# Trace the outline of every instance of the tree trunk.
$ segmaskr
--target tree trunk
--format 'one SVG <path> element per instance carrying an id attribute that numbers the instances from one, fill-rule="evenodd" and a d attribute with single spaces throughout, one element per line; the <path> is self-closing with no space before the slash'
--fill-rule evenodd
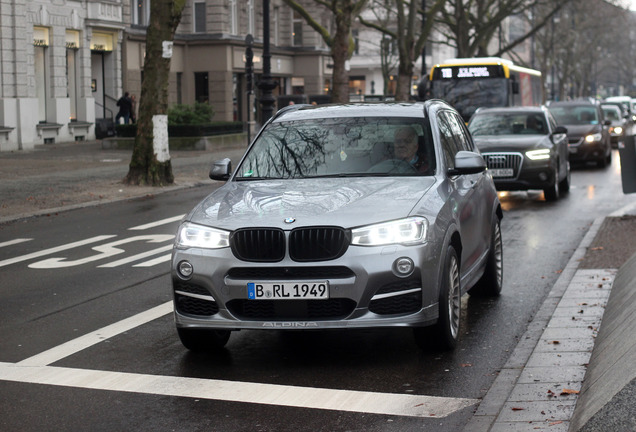
<path id="1" fill-rule="evenodd" d="M 167 113 L 170 64 L 170 58 L 164 56 L 164 42 L 171 43 L 180 20 L 182 11 L 185 5 L 185 0 L 152 0 L 152 5 L 149 25 L 147 30 L 143 80 L 139 104 L 139 113 L 137 123 L 137 132 L 128 174 L 124 179 L 124 183 L 131 185 L 145 185 L 160 186 L 174 183 L 170 158 L 165 148 L 165 153 L 155 146 L 155 122 Z"/>
<path id="2" fill-rule="evenodd" d="M 336 27 L 331 54 L 333 62 L 333 68 L 332 103 L 349 103 L 349 76 L 345 66 L 346 62 L 349 57 L 349 37 L 351 25 L 351 17 L 342 14 L 335 17 L 336 21 Z"/>

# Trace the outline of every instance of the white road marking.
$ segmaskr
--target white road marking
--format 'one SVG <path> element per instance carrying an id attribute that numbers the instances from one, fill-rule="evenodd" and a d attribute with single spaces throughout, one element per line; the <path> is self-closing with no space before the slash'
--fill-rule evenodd
<path id="1" fill-rule="evenodd" d="M 172 249 L 173 245 L 172 244 L 158 248 L 142 253 L 121 259 L 120 260 L 98 266 L 98 268 L 111 268 L 126 264 L 132 262 L 164 252 Z M 153 261 L 160 260 L 160 262 L 165 262 L 165 256 L 161 257 L 151 261 L 145 261 L 148 263 Z M 141 265 L 146 263 L 142 263 L 134 266 L 135 267 L 149 267 L 153 265 Z M 168 254 L 168 261 L 170 260 L 171 254 Z"/>
<path id="2" fill-rule="evenodd" d="M 171 223 L 174 222 L 179 221 L 186 215 L 184 214 L 182 215 L 173 217 L 146 224 L 133 227 L 129 228 L 129 230 L 144 230 Z"/>
<path id="3" fill-rule="evenodd" d="M 71 249 L 77 247 L 105 240 L 116 236 L 114 235 L 102 235 L 71 243 L 40 251 L 29 254 L 16 257 L 0 261 L 0 267 L 1 267 L 13 264 L 47 255 Z"/>
<path id="4" fill-rule="evenodd" d="M 478 403 L 477 399 L 452 398 L 417 395 L 341 390 L 207 379 L 127 373 L 46 366 L 36 366 L 28 367 L 7 363 L 0 363 L 0 380 L 18 382 L 110 391 L 114 391 L 248 403 L 378 414 L 402 416 L 443 418 L 457 411 Z"/>
<path id="5" fill-rule="evenodd" d="M 99 253 L 94 255 L 72 261 L 68 261 L 63 257 L 58 257 L 50 258 L 30 264 L 29 268 L 47 269 L 54 268 L 65 268 L 84 264 L 107 258 L 125 252 L 125 250 L 115 246 L 118 246 L 138 241 L 144 241 L 148 243 L 159 243 L 171 240 L 175 237 L 172 235 L 142 235 L 120 240 L 94 247 L 91 249 Z"/>
<path id="6" fill-rule="evenodd" d="M 29 241 L 34 240 L 30 238 L 18 238 L 16 239 L 0 243 L 0 247 L 4 247 Z"/>
<path id="7" fill-rule="evenodd" d="M 167 254 L 160 257 L 155 258 L 155 259 L 140 263 L 133 266 L 134 267 L 151 267 L 155 265 L 161 264 L 166 262 L 170 262 L 172 256 L 171 254 Z"/>
<path id="8" fill-rule="evenodd" d="M 75 339 L 31 357 L 17 363 L 18 366 L 45 366 L 60 360 L 78 352 L 88 348 L 98 343 L 122 333 L 133 329 L 153 320 L 161 317 L 173 312 L 173 302 L 169 301 L 158 306 L 98 330 Z"/>

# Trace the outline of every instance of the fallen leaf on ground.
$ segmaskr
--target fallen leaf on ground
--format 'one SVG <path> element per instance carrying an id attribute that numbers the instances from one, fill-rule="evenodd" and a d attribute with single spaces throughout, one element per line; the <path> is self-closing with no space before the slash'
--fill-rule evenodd
<path id="1" fill-rule="evenodd" d="M 564 389 L 561 391 L 561 395 L 578 394 L 580 393 L 580 391 L 571 389 Z"/>
<path id="2" fill-rule="evenodd" d="M 600 246 L 598 247 L 594 247 L 589 250 L 595 251 L 600 250 L 604 250 L 604 247 Z"/>

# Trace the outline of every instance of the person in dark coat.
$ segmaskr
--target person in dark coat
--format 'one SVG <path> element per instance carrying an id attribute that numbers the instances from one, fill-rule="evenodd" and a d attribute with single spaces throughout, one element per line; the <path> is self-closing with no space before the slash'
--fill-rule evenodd
<path id="1" fill-rule="evenodd" d="M 119 109 L 115 119 L 115 123 L 119 125 L 119 119 L 122 118 L 124 119 L 124 124 L 129 124 L 132 108 L 132 100 L 131 100 L 128 92 L 125 92 L 124 96 L 123 96 L 117 101 L 117 105 Z"/>

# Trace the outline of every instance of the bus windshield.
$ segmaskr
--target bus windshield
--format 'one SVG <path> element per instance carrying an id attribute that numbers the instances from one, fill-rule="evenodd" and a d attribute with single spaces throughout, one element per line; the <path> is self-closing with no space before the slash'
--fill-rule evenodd
<path id="1" fill-rule="evenodd" d="M 431 97 L 445 100 L 458 110 L 462 117 L 467 122 L 478 107 L 492 107 L 507 106 L 509 97 L 508 82 L 506 78 L 488 78 L 486 79 L 457 79 L 435 80 L 431 82 Z"/>

